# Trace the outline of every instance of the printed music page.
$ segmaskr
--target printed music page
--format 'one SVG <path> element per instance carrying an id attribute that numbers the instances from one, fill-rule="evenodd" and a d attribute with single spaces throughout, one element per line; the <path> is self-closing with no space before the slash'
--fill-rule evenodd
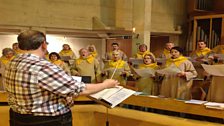
<path id="1" fill-rule="evenodd" d="M 141 76 L 142 77 L 156 76 L 155 75 L 155 70 L 150 68 L 145 68 L 147 69 L 133 69 L 137 75 Z"/>
<path id="2" fill-rule="evenodd" d="M 160 74 L 168 74 L 168 75 L 172 74 L 176 74 L 181 72 L 181 70 L 174 65 L 172 65 L 168 67 L 160 70 L 155 71 Z"/>
<path id="3" fill-rule="evenodd" d="M 102 104 L 110 108 L 113 108 L 114 107 L 129 97 L 135 93 L 135 91 L 125 88 L 124 88 L 120 86 L 117 87 L 108 89 L 105 89 L 97 93 L 90 95 L 89 97 L 97 102 Z"/>
<path id="4" fill-rule="evenodd" d="M 207 73 L 211 75 L 218 76 L 224 76 L 224 65 L 223 64 L 217 65 L 210 65 L 202 64 L 202 66 Z"/>

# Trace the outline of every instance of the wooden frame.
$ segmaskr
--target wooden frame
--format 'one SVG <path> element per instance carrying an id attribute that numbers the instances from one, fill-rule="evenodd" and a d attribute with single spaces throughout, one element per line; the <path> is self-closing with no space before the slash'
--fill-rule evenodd
<path id="1" fill-rule="evenodd" d="M 224 14 L 214 14 L 216 15 L 211 15 L 199 16 L 195 16 L 193 19 L 193 24 L 194 22 L 193 27 L 193 40 L 192 47 L 193 45 L 192 49 L 194 50 L 196 49 L 197 39 L 196 41 L 197 30 L 198 24 L 198 20 L 203 19 L 210 19 L 210 21 L 209 28 L 210 26 L 209 33 L 209 42 L 211 42 L 212 30 L 212 19 L 217 18 L 222 18 L 222 25 L 220 38 L 221 40 L 220 39 L 221 44 L 224 44 L 223 41 L 224 43 Z"/>

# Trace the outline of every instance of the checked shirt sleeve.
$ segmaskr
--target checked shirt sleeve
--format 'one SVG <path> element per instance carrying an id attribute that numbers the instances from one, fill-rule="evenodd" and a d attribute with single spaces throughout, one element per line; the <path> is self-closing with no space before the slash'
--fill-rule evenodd
<path id="1" fill-rule="evenodd" d="M 65 97 L 68 96 L 76 96 L 85 89 L 85 84 L 82 82 L 78 82 L 71 77 L 73 76 L 70 76 L 67 74 L 60 68 L 54 65 L 49 65 L 42 68 L 39 73 L 38 79 L 40 87 L 41 87 L 46 90 L 47 90 L 56 94 L 58 94 Z"/>

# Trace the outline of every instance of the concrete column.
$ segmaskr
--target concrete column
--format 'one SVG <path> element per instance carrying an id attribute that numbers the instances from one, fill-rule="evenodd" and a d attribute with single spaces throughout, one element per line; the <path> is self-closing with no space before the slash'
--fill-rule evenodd
<path id="1" fill-rule="evenodd" d="M 137 48 L 139 44 L 146 44 L 149 48 L 150 51 L 150 41 L 151 23 L 151 12 L 152 0 L 133 0 L 133 26 L 135 29 L 135 33 L 133 33 L 132 47 L 133 47 L 132 53 L 135 54 L 138 50 L 138 48 Z"/>
<path id="2" fill-rule="evenodd" d="M 145 15 L 144 20 L 144 37 L 143 41 L 144 39 L 144 44 L 148 45 L 149 51 L 150 49 L 150 37 L 151 33 L 150 35 L 151 31 L 151 10 L 152 6 L 151 8 L 152 4 L 152 0 L 145 0 L 145 4 L 144 8 L 145 6 L 144 15 Z"/>
<path id="3" fill-rule="evenodd" d="M 101 46 L 102 44 L 101 49 L 101 57 L 99 58 L 104 59 L 105 58 L 106 52 L 106 39 L 103 38 L 101 42 Z M 103 64 L 102 59 L 100 63 L 101 69 L 102 70 L 104 66 L 104 62 Z"/>

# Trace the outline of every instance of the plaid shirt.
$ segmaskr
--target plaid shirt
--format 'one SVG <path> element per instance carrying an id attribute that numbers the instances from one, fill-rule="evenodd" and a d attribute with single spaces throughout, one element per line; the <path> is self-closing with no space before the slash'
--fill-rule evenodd
<path id="1" fill-rule="evenodd" d="M 39 57 L 32 54 L 20 54 L 19 56 L 10 62 L 5 71 L 4 77 L 4 81 L 6 86 L 6 90 L 9 94 L 8 102 L 10 106 L 15 112 L 23 114 L 30 114 L 42 116 L 54 116 L 66 113 L 70 111 L 70 107 L 74 104 L 73 103 L 72 97 L 77 95 L 85 89 L 85 84 L 76 82 L 73 78 L 65 73 L 62 69 L 51 63 Z"/>

